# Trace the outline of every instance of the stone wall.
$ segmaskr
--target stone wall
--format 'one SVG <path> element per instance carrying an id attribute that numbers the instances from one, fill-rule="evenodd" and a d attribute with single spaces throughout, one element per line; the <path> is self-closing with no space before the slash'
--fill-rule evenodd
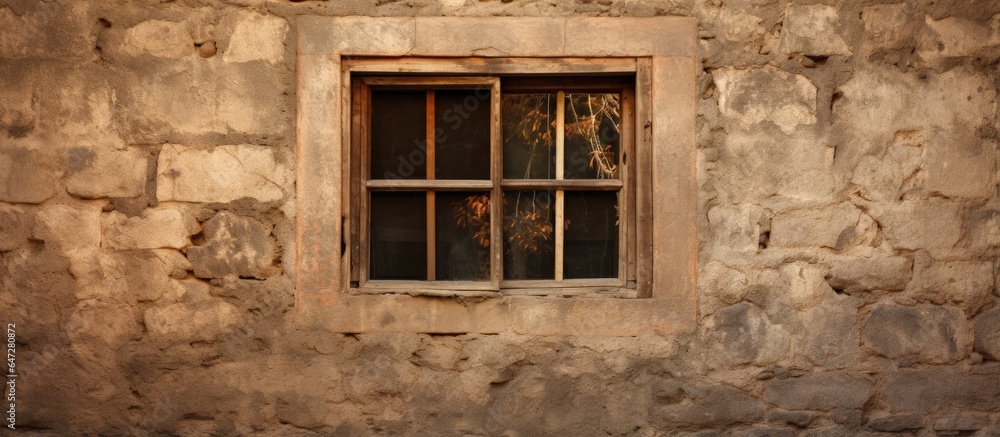
<path id="1" fill-rule="evenodd" d="M 0 0 L 0 322 L 17 325 L 17 426 L 39 434 L 302 435 L 696 435 L 701 436 L 1000 435 L 1000 260 L 1000 202 L 998 198 L 1000 54 L 1000 3 L 988 0 L 912 1 L 658 0 L 639 1 L 431 0 L 309 1 L 226 0 L 142 1 Z M 699 312 L 696 332 L 670 337 L 604 338 L 501 335 L 334 334 L 301 325 L 294 313 L 295 18 L 302 14 L 405 16 L 695 16 L 699 22 L 701 69 L 698 80 Z"/>

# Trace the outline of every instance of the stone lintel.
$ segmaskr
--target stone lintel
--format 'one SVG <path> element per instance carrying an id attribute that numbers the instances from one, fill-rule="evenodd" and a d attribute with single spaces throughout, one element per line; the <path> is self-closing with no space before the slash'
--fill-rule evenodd
<path id="1" fill-rule="evenodd" d="M 553 18 L 535 17 L 335 17 L 307 16 L 298 18 L 299 40 L 299 54 L 323 54 L 345 56 L 427 56 L 460 57 L 478 56 L 489 57 L 595 57 L 696 56 L 696 40 L 696 19 L 688 17 L 612 18 L 602 17 Z"/>

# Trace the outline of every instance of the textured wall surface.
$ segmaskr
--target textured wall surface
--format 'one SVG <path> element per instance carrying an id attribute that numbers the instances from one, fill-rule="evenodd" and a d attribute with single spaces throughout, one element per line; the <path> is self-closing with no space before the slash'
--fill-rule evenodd
<path id="1" fill-rule="evenodd" d="M 1000 3 L 989 0 L 850 1 L 724 0 L 391 0 L 347 1 L 186 0 L 180 1 L 0 0 L 0 323 L 16 323 L 17 428 L 58 435 L 547 435 L 850 436 L 859 435 L 1000 435 L 1000 201 L 998 197 L 1000 57 Z M 699 20 L 700 73 L 698 78 L 699 312 L 696 332 L 670 337 L 603 338 L 502 335 L 335 334 L 304 327 L 294 313 L 295 31 L 299 14 L 389 16 L 693 16 Z"/>

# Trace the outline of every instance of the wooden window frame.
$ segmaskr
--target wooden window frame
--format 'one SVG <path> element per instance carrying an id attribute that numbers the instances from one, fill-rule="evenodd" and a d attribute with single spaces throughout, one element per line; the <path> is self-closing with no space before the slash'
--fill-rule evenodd
<path id="1" fill-rule="evenodd" d="M 623 336 L 691 332 L 696 324 L 697 188 L 695 177 L 695 79 L 697 68 L 695 19 L 680 17 L 622 18 L 406 17 L 315 17 L 298 17 L 298 86 L 297 95 L 295 304 L 302 323 L 322 326 L 334 332 L 520 333 L 538 335 L 582 335 Z M 392 294 L 362 295 L 350 293 L 349 234 L 351 191 L 347 163 L 351 163 L 351 74 L 367 67 L 344 68 L 354 57 L 390 59 L 396 61 L 386 74 L 600 74 L 625 65 L 636 75 L 635 162 L 648 167 L 648 172 L 636 171 L 636 247 L 638 299 L 599 297 L 569 299 L 547 296 L 507 295 L 486 300 L 469 294 L 448 298 Z M 454 63 L 455 58 L 466 58 L 470 62 Z M 440 296 L 457 295 L 444 289 Z"/>
<path id="2" fill-rule="evenodd" d="M 490 297 L 509 295 L 556 296 L 599 295 L 609 297 L 632 298 L 641 297 L 636 287 L 635 212 L 634 142 L 634 59 L 611 63 L 602 59 L 566 59 L 581 68 L 589 64 L 590 73 L 608 69 L 617 74 L 630 74 L 612 79 L 592 76 L 505 76 L 484 74 L 478 58 L 418 60 L 438 65 L 433 68 L 439 74 L 461 71 L 476 71 L 476 75 L 444 76 L 388 76 L 367 74 L 392 72 L 401 64 L 410 64 L 416 60 L 400 59 L 363 58 L 345 60 L 342 64 L 345 77 L 351 78 L 351 157 L 344 167 L 351 185 L 347 241 L 350 247 L 349 287 L 353 294 L 386 294 L 390 293 Z M 564 110 L 560 101 L 566 92 L 601 93 L 617 93 L 621 98 L 620 175 L 614 179 L 563 179 L 559 148 L 562 125 L 556 126 L 556 176 L 552 179 L 504 179 L 502 175 L 503 146 L 501 119 L 503 94 L 556 93 L 557 97 L 557 113 Z M 435 157 L 433 115 L 434 95 L 432 89 L 464 88 L 482 87 L 490 90 L 490 180 L 433 180 Z M 385 191 L 417 191 L 427 193 L 427 280 L 381 280 L 369 278 L 370 252 L 370 193 Z M 369 127 L 370 98 L 372 90 L 427 90 L 427 179 L 379 179 L 370 174 L 371 139 Z M 491 195 L 490 276 L 485 281 L 438 281 L 434 276 L 436 257 L 433 222 L 435 193 L 440 191 L 484 191 Z M 562 198 L 565 191 L 613 191 L 619 194 L 620 225 L 618 229 L 618 268 L 615 278 L 563 278 Z M 509 190 L 546 190 L 555 192 L 555 272 L 552 280 L 503 279 L 503 203 L 499 199 Z"/>

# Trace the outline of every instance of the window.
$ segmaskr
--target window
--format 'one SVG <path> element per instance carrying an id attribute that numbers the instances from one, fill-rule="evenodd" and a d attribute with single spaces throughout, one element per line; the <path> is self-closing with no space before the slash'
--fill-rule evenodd
<path id="1" fill-rule="evenodd" d="M 341 332 L 519 333 L 537 335 L 632 335 L 689 332 L 694 329 L 697 312 L 695 291 L 697 198 L 695 174 L 695 131 L 696 23 L 693 18 L 333 17 L 298 18 L 297 77 L 295 301 L 302 322 Z M 481 95 L 489 87 L 489 151 L 480 153 L 486 132 L 477 130 L 481 122 L 463 122 L 466 130 L 438 139 L 413 160 L 397 136 L 428 140 L 428 123 L 447 123 L 442 103 Z M 596 109 L 580 114 L 583 103 L 611 106 L 611 95 L 618 95 L 619 143 L 603 150 L 569 137 Z M 534 227 L 551 238 L 535 240 L 507 230 L 534 222 L 516 220 L 527 211 L 529 218 L 546 216 L 553 229 Z M 394 118 L 392 131 L 376 127 L 379 108 L 411 107 L 412 121 Z M 532 128 L 518 132 L 514 123 L 505 137 L 502 120 L 530 120 Z M 563 126 L 541 123 L 536 130 L 531 117 L 561 117 Z M 402 263 L 401 258 L 371 259 L 394 253 L 408 253 L 418 262 Z M 403 280 L 420 283 L 421 293 L 404 294 Z M 562 137 L 562 179 L 555 167 L 560 132 Z M 457 204 L 463 212 L 478 211 L 459 224 L 453 213 Z M 575 166 L 577 148 L 586 152 L 587 166 Z M 557 247 L 562 249 L 562 280 L 557 280 Z M 580 168 L 605 172 L 588 178 L 576 173 Z M 366 159 L 385 160 L 377 173 Z M 562 198 L 562 218 L 556 218 L 556 197 Z M 487 174 L 483 175 L 483 153 L 490 155 Z M 615 115 L 601 119 L 601 127 L 615 123 Z M 532 144 L 546 153 L 531 154 Z M 388 288 L 373 291 L 381 280 Z M 488 249 L 489 263 L 481 262 Z"/>
<path id="2" fill-rule="evenodd" d="M 602 76 L 492 76 L 412 77 L 358 76 L 352 78 L 353 118 L 352 156 L 351 287 L 368 293 L 405 292 L 472 294 L 476 291 L 499 291 L 503 294 L 559 295 L 601 293 L 625 297 L 636 297 L 634 252 L 628 250 L 634 218 L 630 212 L 634 183 L 628 157 L 633 156 L 632 135 L 635 75 Z M 350 61 L 349 65 L 379 65 L 378 60 Z"/>

